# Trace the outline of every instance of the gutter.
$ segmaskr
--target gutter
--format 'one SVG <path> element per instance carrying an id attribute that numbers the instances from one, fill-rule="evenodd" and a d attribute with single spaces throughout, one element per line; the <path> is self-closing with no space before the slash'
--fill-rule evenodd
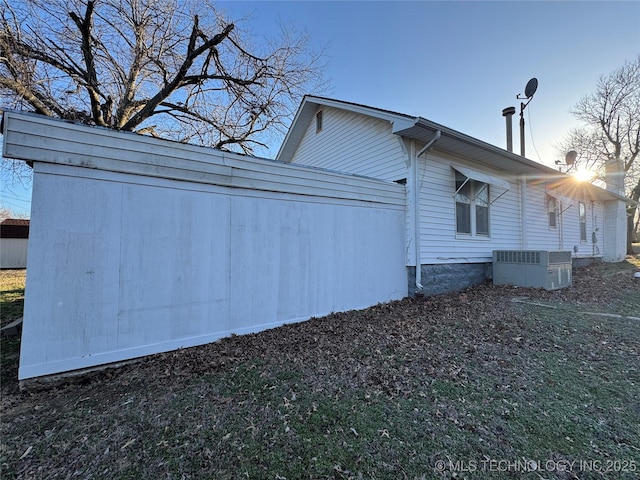
<path id="1" fill-rule="evenodd" d="M 421 291 L 425 288 L 421 283 L 421 258 L 420 254 L 421 248 L 421 233 L 420 210 L 420 191 L 418 179 L 419 167 L 419 157 L 427 152 L 441 137 L 441 131 L 437 130 L 433 138 L 420 150 L 414 156 L 415 144 L 413 140 L 411 149 L 412 159 L 412 173 L 414 204 L 414 235 L 415 257 L 416 268 L 415 277 L 416 291 Z"/>

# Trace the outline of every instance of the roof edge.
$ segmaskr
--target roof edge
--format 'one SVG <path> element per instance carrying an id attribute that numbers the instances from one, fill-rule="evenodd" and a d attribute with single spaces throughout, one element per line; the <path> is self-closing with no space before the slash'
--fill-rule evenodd
<path id="1" fill-rule="evenodd" d="M 572 177 L 542 163 L 527 158 L 456 130 L 437 123 L 422 117 L 412 116 L 393 111 L 347 101 L 312 95 L 305 95 L 276 156 L 276 160 L 289 163 L 292 156 L 306 130 L 307 125 L 300 125 L 299 120 L 305 114 L 309 115 L 309 109 L 321 106 L 326 106 L 344 110 L 388 121 L 392 124 L 392 133 L 402 136 L 404 132 L 415 126 L 435 131 L 440 130 L 445 135 L 467 144 L 473 147 L 501 157 L 507 160 L 518 163 L 532 170 L 539 172 L 569 179 Z M 598 194 L 608 196 L 613 199 L 623 201 L 630 205 L 638 205 L 639 203 L 623 195 L 592 184 L 586 184 L 587 188 L 594 189 Z"/>
<path id="2" fill-rule="evenodd" d="M 300 126 L 300 119 L 309 114 L 309 110 L 318 106 L 325 106 L 345 110 L 352 112 L 377 118 L 391 123 L 402 122 L 404 126 L 408 122 L 413 122 L 417 119 L 415 117 L 392 111 L 346 101 L 311 95 L 305 95 L 302 100 L 300 105 L 275 158 L 280 161 L 289 162 L 288 158 L 291 158 L 305 131 L 307 126 Z"/>

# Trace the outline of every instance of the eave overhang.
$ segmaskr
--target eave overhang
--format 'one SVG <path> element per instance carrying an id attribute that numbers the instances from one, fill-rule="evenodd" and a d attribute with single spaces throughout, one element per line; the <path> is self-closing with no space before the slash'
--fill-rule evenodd
<path id="1" fill-rule="evenodd" d="M 434 146 L 433 150 L 472 161 L 502 173 L 508 179 L 515 180 L 519 178 L 546 183 L 563 184 L 568 190 L 578 192 L 586 198 L 603 201 L 610 200 L 619 200 L 631 205 L 639 203 L 624 196 L 588 183 L 580 182 L 568 175 L 542 164 L 442 125 L 421 117 L 414 117 L 396 112 L 323 97 L 305 96 L 276 157 L 278 161 L 290 162 L 318 108 L 324 106 L 340 109 L 388 121 L 391 125 L 392 133 L 404 138 L 425 144 L 432 140 L 437 130 L 441 131 L 441 137 Z"/>
<path id="2" fill-rule="evenodd" d="M 399 123 L 393 130 L 394 134 L 421 142 L 426 142 L 433 136 L 436 131 L 440 130 L 442 135 L 438 143 L 434 146 L 434 150 L 446 152 L 463 158 L 467 158 L 497 170 L 513 175 L 543 175 L 551 177 L 564 175 L 552 168 L 482 141 L 426 119 L 419 117 L 414 119 L 413 124 L 404 126 Z"/>

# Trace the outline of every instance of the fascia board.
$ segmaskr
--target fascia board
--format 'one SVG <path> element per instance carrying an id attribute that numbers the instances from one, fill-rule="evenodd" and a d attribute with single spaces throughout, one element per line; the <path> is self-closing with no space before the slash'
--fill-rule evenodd
<path id="1" fill-rule="evenodd" d="M 488 152 L 528 167 L 536 171 L 555 175 L 560 173 L 557 170 L 542 164 L 513 153 L 491 144 L 444 126 L 420 117 L 415 123 L 431 130 L 440 130 L 442 134 L 471 146 Z"/>

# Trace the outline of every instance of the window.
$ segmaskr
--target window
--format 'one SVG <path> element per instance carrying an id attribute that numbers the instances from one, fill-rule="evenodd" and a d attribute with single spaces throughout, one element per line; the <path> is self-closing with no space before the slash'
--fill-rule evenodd
<path id="1" fill-rule="evenodd" d="M 557 229 L 557 199 L 550 195 L 546 195 L 546 200 L 548 216 L 548 225 L 550 229 Z"/>
<path id="2" fill-rule="evenodd" d="M 474 181 L 475 200 L 476 226 L 476 234 L 489 236 L 489 185 Z"/>
<path id="3" fill-rule="evenodd" d="M 580 237 L 580 242 L 587 242 L 586 227 L 586 206 L 583 202 L 579 202 L 579 215 Z"/>
<path id="4" fill-rule="evenodd" d="M 318 133 L 322 130 L 323 124 L 323 112 L 324 111 L 320 110 L 316 113 L 316 133 Z"/>
<path id="5" fill-rule="evenodd" d="M 456 180 L 455 184 L 456 188 L 456 217 L 457 233 L 471 234 L 471 214 L 472 182 L 462 175 L 456 172 Z"/>
<path id="6" fill-rule="evenodd" d="M 489 236 L 489 184 L 470 179 L 456 170 L 455 175 L 455 186 L 456 190 L 455 194 L 456 210 L 456 233 L 463 234 L 475 236 Z"/>

